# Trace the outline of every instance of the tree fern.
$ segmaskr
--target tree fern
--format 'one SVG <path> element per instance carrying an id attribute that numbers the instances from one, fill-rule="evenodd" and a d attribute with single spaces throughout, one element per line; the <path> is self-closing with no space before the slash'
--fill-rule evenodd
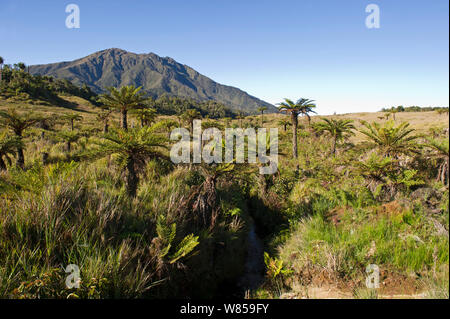
<path id="1" fill-rule="evenodd" d="M 359 131 L 366 136 L 368 140 L 368 146 L 377 150 L 385 156 L 392 156 L 396 158 L 400 155 L 404 154 L 406 155 L 414 153 L 419 153 L 419 146 L 416 142 L 420 135 L 413 134 L 416 130 L 409 128 L 410 123 L 404 122 L 396 126 L 393 121 L 389 121 L 383 125 L 375 122 L 371 124 L 365 121 L 361 121 L 362 125 L 366 128 Z"/>
<path id="2" fill-rule="evenodd" d="M 176 252 L 170 256 L 170 264 L 172 264 L 178 261 L 179 259 L 184 257 L 194 250 L 194 249 L 199 243 L 198 239 L 199 237 L 192 234 L 191 234 L 189 235 L 188 235 L 181 241 L 177 247 Z"/>
<path id="3" fill-rule="evenodd" d="M 6 133 L 4 133 L 0 135 L 0 170 L 6 170 L 6 163 L 8 163 L 11 167 L 12 163 L 12 158 L 16 157 L 16 152 L 18 148 L 23 148 L 23 143 L 20 138 L 8 136 Z"/>
<path id="4" fill-rule="evenodd" d="M 332 154 L 335 155 L 336 151 L 337 142 L 346 138 L 354 134 L 353 130 L 356 128 L 353 124 L 353 120 L 345 119 L 332 119 L 322 118 L 322 122 L 316 123 L 313 126 L 316 131 L 321 132 L 328 132 L 333 139 Z"/>
<path id="5" fill-rule="evenodd" d="M 133 86 L 124 86 L 119 89 L 112 87 L 108 88 L 110 94 L 105 94 L 100 97 L 100 101 L 106 106 L 120 111 L 122 116 L 122 129 L 126 130 L 128 129 L 127 116 L 129 110 L 135 109 L 142 108 L 145 104 L 147 100 L 144 96 L 140 91 L 142 87 L 137 88 Z"/>

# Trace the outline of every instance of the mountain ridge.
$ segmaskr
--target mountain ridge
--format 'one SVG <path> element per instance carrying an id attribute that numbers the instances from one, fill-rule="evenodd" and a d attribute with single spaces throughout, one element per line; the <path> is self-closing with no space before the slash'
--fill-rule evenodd
<path id="1" fill-rule="evenodd" d="M 142 86 L 145 92 L 155 97 L 165 94 L 188 98 L 193 98 L 200 101 L 214 100 L 223 104 L 233 110 L 239 110 L 250 113 L 256 113 L 259 107 L 267 107 L 267 113 L 277 112 L 276 107 L 251 95 L 236 87 L 220 84 L 201 74 L 187 65 L 180 63 L 169 57 L 162 57 L 152 52 L 139 54 L 116 48 L 112 48 L 93 53 L 85 57 L 70 61 L 55 63 L 35 65 L 30 66 L 30 73 L 51 76 L 61 79 L 66 79 L 78 85 L 85 84 L 97 93 L 104 93 L 109 86 L 119 87 L 125 85 Z"/>

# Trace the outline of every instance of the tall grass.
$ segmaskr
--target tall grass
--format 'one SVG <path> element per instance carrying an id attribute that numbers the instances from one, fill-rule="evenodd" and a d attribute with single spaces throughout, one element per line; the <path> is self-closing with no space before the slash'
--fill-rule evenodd
<path id="1" fill-rule="evenodd" d="M 112 298 L 187 296 L 197 294 L 196 288 L 207 286 L 200 278 L 206 274 L 221 274 L 213 279 L 216 286 L 228 276 L 237 276 L 240 270 L 236 265 L 227 265 L 228 259 L 216 260 L 216 244 L 219 240 L 229 246 L 225 250 L 230 258 L 231 251 L 240 252 L 243 259 L 245 254 L 242 243 L 245 229 L 236 232 L 231 219 L 224 214 L 217 228 L 212 231 L 195 223 L 195 216 L 190 216 L 188 207 L 180 207 L 180 203 L 189 193 L 189 186 L 184 182 L 185 170 L 176 170 L 164 176 L 150 178 L 140 186 L 137 198 L 132 200 L 126 195 L 120 172 L 101 163 L 77 164 L 72 162 L 65 164 L 60 163 L 43 167 L 37 164 L 27 171 L 11 170 L 11 176 L 15 183 L 21 186 L 13 193 L 4 194 L 0 204 L 0 297 L 65 297 L 69 296 Z M 82 286 L 81 290 L 72 291 L 66 288 L 64 268 L 70 264 L 76 264 L 81 268 Z M 185 249 L 179 245 L 190 233 L 200 235 L 201 245 L 192 251 L 187 250 L 177 262 L 171 262 L 168 256 L 175 255 L 178 249 Z M 170 246 L 160 246 L 163 241 L 156 229 L 160 216 L 164 216 L 164 227 L 175 226 L 175 236 Z M 204 297 L 212 297 L 214 290 L 208 287 L 202 291 Z M 197 266 L 212 263 L 217 268 L 207 269 Z M 167 248 L 167 257 L 160 253 Z M 186 273 L 187 266 L 195 271 Z M 89 290 L 90 284 L 95 288 L 93 292 Z M 153 164 L 149 164 L 150 175 Z M 37 289 L 36 285 L 44 286 Z M 196 270 L 203 269 L 203 273 Z"/>

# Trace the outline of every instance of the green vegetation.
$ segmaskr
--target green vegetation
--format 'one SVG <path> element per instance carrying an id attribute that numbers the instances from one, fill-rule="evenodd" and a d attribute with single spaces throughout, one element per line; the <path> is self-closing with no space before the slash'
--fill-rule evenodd
<path id="1" fill-rule="evenodd" d="M 127 118 L 128 112 L 135 109 L 142 108 L 146 100 L 143 94 L 139 92 L 141 89 L 141 87 L 136 88 L 133 86 L 124 86 L 123 88 L 117 89 L 113 87 L 109 88 L 109 94 L 105 94 L 101 96 L 100 100 L 106 107 L 116 109 L 120 111 L 122 118 L 121 123 L 123 129 L 126 130 L 128 129 L 128 123 Z"/>
<path id="2" fill-rule="evenodd" d="M 448 298 L 448 224 L 449 218 L 448 201 L 448 137 L 441 133 L 433 141 L 419 134 L 406 123 L 395 124 L 391 121 L 380 123 L 363 122 L 361 131 L 367 139 L 355 145 L 349 143 L 345 145 L 345 150 L 332 157 L 326 155 L 336 142 L 327 136 L 335 134 L 339 122 L 351 125 L 351 120 L 330 117 L 313 123 L 315 131 L 326 131 L 327 135 L 308 134 L 299 145 L 300 176 L 296 177 L 281 169 L 281 178 L 269 189 L 267 197 L 275 196 L 272 192 L 289 196 L 278 209 L 288 220 L 286 227 L 274 230 L 266 245 L 271 259 L 266 258 L 267 280 L 258 290 L 253 293 L 253 297 L 288 298 L 396 298 Z M 380 289 L 367 289 L 365 285 L 366 267 L 375 263 L 381 270 Z M 282 180 L 284 187 L 277 186 Z M 354 127 L 348 127 L 349 133 Z"/>
<path id="3" fill-rule="evenodd" d="M 7 111 L 0 111 L 0 125 L 10 130 L 14 134 L 17 139 L 21 141 L 25 130 L 39 122 L 42 118 L 32 113 L 18 114 L 14 109 L 10 109 Z M 25 163 L 24 153 L 23 148 L 23 143 L 18 143 L 17 152 L 17 166 L 23 168 Z"/>
<path id="4" fill-rule="evenodd" d="M 38 102 L 42 103 L 59 104 L 64 106 L 68 104 L 59 96 L 60 94 L 77 96 L 89 100 L 95 104 L 97 94 L 92 91 L 89 87 L 85 85 L 78 87 L 67 80 L 57 80 L 50 76 L 30 75 L 26 70 L 25 64 L 19 63 L 13 66 L 9 65 L 3 65 L 3 58 L 0 64 L 2 66 L 1 71 L 0 91 L 2 96 L 13 101 Z"/>
<path id="5" fill-rule="evenodd" d="M 261 298 L 341 297 L 376 298 L 399 296 L 448 298 L 448 274 L 449 177 L 448 136 L 441 125 L 443 118 L 434 111 L 436 126 L 420 128 L 415 122 L 406 123 L 398 112 L 396 120 L 377 119 L 356 121 L 351 116 L 313 117 L 314 102 L 307 99 L 285 100 L 279 108 L 289 114 L 266 114 L 262 106 L 259 115 L 247 116 L 243 113 L 227 117 L 217 103 L 199 102 L 165 96 L 153 100 L 132 86 L 114 89 L 93 104 L 78 96 L 56 94 L 51 103 L 46 99 L 15 100 L 14 95 L 2 82 L 0 105 L 0 298 L 181 298 L 231 296 Z M 260 164 L 175 164 L 168 160 L 171 128 L 182 126 L 192 130 L 192 120 L 204 117 L 202 128 L 253 127 L 279 127 L 279 170 L 269 177 L 258 173 Z M 240 284 L 251 254 L 246 249 L 253 228 L 265 247 L 260 257 L 265 277 L 256 290 Z M 365 287 L 366 266 L 376 264 L 381 272 L 379 290 Z M 80 288 L 67 288 L 65 268 L 72 263 L 80 267 Z M 59 98 L 71 103 L 70 112 L 56 104 Z M 17 76 L 27 77 L 26 72 L 17 65 Z M 291 122 L 292 131 L 286 129 Z"/>
<path id="6" fill-rule="evenodd" d="M 353 131 L 355 128 L 353 124 L 352 125 L 353 120 L 337 119 L 338 120 L 333 119 L 329 119 L 323 118 L 322 122 L 315 123 L 314 129 L 319 132 L 326 132 L 331 135 L 333 139 L 332 154 L 335 155 L 336 153 L 336 147 L 338 142 L 349 137 L 349 136 L 354 135 Z"/>
<path id="7" fill-rule="evenodd" d="M 139 130 L 133 130 L 129 132 L 122 130 L 113 131 L 102 137 L 106 141 L 98 142 L 93 142 L 99 146 L 90 152 L 86 157 L 96 159 L 100 157 L 109 156 L 113 154 L 117 154 L 117 160 L 119 163 L 119 167 L 124 167 L 127 171 L 127 192 L 130 197 L 135 197 L 139 181 L 138 174 L 138 170 L 144 169 L 148 160 L 163 158 L 164 157 L 157 148 L 165 148 L 164 144 L 165 138 L 152 133 L 152 128 L 142 128 Z"/>
<path id="8" fill-rule="evenodd" d="M 279 110 L 286 113 L 290 115 L 292 123 L 292 130 L 293 134 L 292 141 L 293 157 L 296 158 L 298 157 L 297 135 L 298 125 L 298 117 L 301 115 L 305 115 L 308 117 L 308 121 L 310 124 L 310 117 L 308 113 L 312 113 L 315 106 L 312 100 L 302 98 L 295 103 L 289 99 L 285 99 L 285 101 L 279 104 Z"/>
<path id="9" fill-rule="evenodd" d="M 24 145 L 21 139 L 15 136 L 8 136 L 5 131 L 0 137 L 0 170 L 5 171 L 7 168 L 5 161 L 11 166 L 12 164 L 12 160 L 16 155 L 18 149 L 23 149 Z"/>
<path id="10" fill-rule="evenodd" d="M 420 152 L 418 146 L 415 142 L 420 136 L 413 134 L 414 130 L 415 129 L 409 128 L 409 123 L 404 122 L 397 126 L 396 127 L 393 121 L 390 121 L 383 125 L 375 122 L 371 124 L 367 122 L 362 123 L 366 129 L 360 131 L 369 138 L 368 147 L 377 149 L 381 153 L 386 156 L 392 156 L 398 158 L 401 154 L 407 155 Z"/>
<path id="11" fill-rule="evenodd" d="M 193 109 L 189 109 L 182 113 L 180 117 L 182 121 L 184 121 L 188 126 L 189 124 L 190 132 L 192 135 L 193 133 L 193 121 L 196 119 L 200 119 L 201 117 L 201 115 L 197 110 Z"/>

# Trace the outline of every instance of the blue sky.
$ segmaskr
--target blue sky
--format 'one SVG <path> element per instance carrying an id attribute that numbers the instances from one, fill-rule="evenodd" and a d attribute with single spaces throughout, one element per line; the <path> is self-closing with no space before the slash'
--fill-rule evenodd
<path id="1" fill-rule="evenodd" d="M 44 1 L 2 0 L 0 6 L 0 55 L 9 63 L 24 62 L 29 65 L 73 60 L 103 49 L 115 47 L 138 53 L 153 52 L 162 56 L 169 56 L 220 83 L 235 86 L 271 103 L 278 103 L 285 97 L 293 99 L 304 97 L 316 100 L 320 114 L 372 111 L 394 105 L 449 106 L 449 9 L 447 0 L 271 0 L 184 0 L 110 1 L 100 0 Z M 65 7 L 71 3 L 79 5 L 81 13 L 81 29 L 67 29 Z M 380 29 L 369 29 L 365 27 L 366 6 L 372 2 L 380 6 Z"/>

